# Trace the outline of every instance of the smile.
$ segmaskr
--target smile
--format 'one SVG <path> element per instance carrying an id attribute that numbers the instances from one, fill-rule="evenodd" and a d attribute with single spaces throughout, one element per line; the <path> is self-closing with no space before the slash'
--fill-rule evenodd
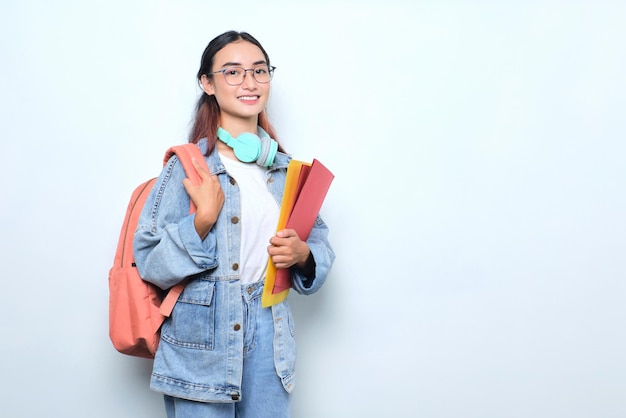
<path id="1" fill-rule="evenodd" d="M 244 101 L 255 101 L 259 99 L 259 96 L 255 96 L 257 95 L 253 96 L 242 96 L 238 97 L 239 100 Z"/>

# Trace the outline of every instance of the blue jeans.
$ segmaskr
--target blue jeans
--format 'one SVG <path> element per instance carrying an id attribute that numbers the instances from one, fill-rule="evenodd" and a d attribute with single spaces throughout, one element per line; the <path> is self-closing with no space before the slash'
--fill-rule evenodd
<path id="1" fill-rule="evenodd" d="M 280 379 L 276 372 L 274 361 L 273 337 L 274 333 L 272 312 L 270 308 L 262 309 L 261 304 L 261 296 L 263 288 L 263 281 L 242 287 L 242 300 L 244 316 L 244 358 L 242 382 L 242 395 L 240 401 L 235 403 L 209 403 L 193 401 L 165 395 L 165 406 L 167 418 L 290 418 L 290 396 L 284 389 Z"/>

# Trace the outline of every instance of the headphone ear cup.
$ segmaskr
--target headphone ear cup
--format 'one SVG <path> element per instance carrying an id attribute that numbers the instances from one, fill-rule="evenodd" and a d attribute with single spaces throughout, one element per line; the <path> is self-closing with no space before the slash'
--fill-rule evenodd
<path id="1" fill-rule="evenodd" d="M 260 139 L 256 135 L 249 133 L 243 133 L 230 141 L 229 145 L 232 147 L 236 157 L 241 161 L 247 163 L 256 161 L 259 157 L 262 148 Z"/>
<path id="2" fill-rule="evenodd" d="M 263 167 L 268 167 L 272 165 L 277 152 L 278 147 L 278 143 L 274 140 L 269 137 L 264 136 L 260 138 L 260 142 L 261 146 L 260 153 L 256 161 L 257 164 Z"/>

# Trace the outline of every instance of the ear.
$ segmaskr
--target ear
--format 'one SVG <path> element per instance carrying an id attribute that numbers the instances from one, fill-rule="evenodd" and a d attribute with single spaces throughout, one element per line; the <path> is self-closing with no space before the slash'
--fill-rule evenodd
<path id="1" fill-rule="evenodd" d="M 212 80 L 208 78 L 206 74 L 201 75 L 200 83 L 202 88 L 205 93 L 209 95 L 214 95 L 215 93 L 213 84 Z"/>

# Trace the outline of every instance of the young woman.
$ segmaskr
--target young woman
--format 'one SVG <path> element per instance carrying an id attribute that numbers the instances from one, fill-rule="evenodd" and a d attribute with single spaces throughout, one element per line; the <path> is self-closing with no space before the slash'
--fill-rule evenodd
<path id="1" fill-rule="evenodd" d="M 134 241 L 136 263 L 142 277 L 165 290 L 184 279 L 188 282 L 171 315 L 162 326 L 160 343 L 154 362 L 150 388 L 165 394 L 167 417 L 289 417 L 290 392 L 294 389 L 296 351 L 293 319 L 287 301 L 265 308 L 261 308 L 261 298 L 268 256 L 277 268 L 290 269 L 293 289 L 302 294 L 312 294 L 322 287 L 335 257 L 327 238 L 328 230 L 322 219 L 318 218 L 306 243 L 291 229 L 276 231 L 289 158 L 274 139 L 274 133 L 265 113 L 274 68 L 261 44 L 249 34 L 231 31 L 214 38 L 204 51 L 197 77 L 203 91 L 198 103 L 190 141 L 197 144 L 205 154 L 210 173 L 196 165 L 203 183 L 196 187 L 191 184 L 175 156 L 166 164 L 143 210 Z M 189 215 L 190 198 L 198 209 Z"/>

